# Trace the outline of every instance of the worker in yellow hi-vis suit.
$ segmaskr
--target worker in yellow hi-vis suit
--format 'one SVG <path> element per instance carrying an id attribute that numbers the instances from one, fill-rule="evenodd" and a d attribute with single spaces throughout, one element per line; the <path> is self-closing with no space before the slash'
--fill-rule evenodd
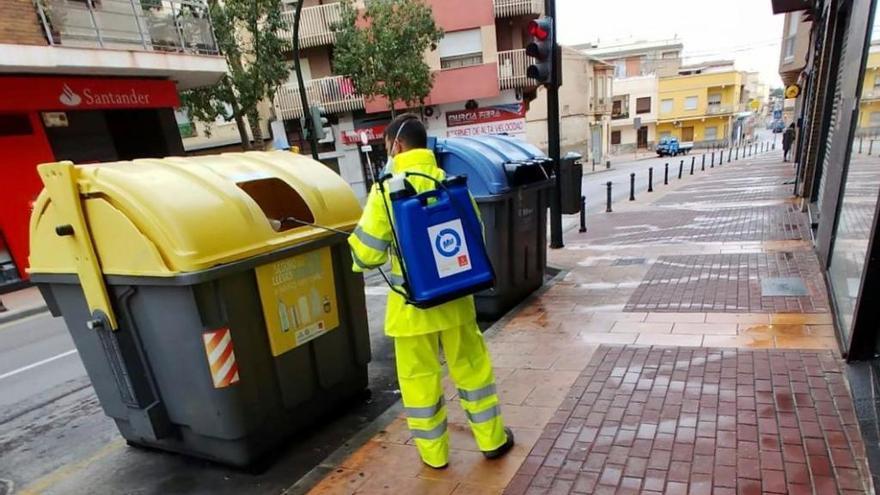
<path id="1" fill-rule="evenodd" d="M 439 356 L 441 346 L 445 355 L 451 377 L 455 384 L 478 447 L 487 458 L 494 459 L 506 454 L 514 445 L 513 433 L 503 424 L 490 357 L 481 332 L 477 325 L 473 296 L 468 296 L 428 309 L 420 309 L 408 304 L 402 295 L 393 290 L 388 297 L 385 331 L 394 340 L 398 378 L 408 423 L 423 462 L 434 468 L 445 468 L 448 463 L 447 413 L 441 384 L 442 372 Z M 396 118 L 385 130 L 386 149 L 392 158 L 383 174 L 397 174 L 415 172 L 441 180 L 446 176 L 437 165 L 433 152 L 427 149 L 426 129 L 416 115 L 408 114 Z M 388 260 L 392 239 L 391 223 L 389 219 L 390 199 L 386 190 L 385 199 L 375 184 L 371 190 L 359 225 L 349 239 L 355 270 L 359 272 L 380 267 Z M 397 290 L 403 290 L 403 279 L 400 260 L 392 253 L 390 280 Z M 436 184 L 426 177 L 407 177 L 407 182 L 419 193 L 434 189 Z M 397 239 L 404 245 L 408 239 Z"/>

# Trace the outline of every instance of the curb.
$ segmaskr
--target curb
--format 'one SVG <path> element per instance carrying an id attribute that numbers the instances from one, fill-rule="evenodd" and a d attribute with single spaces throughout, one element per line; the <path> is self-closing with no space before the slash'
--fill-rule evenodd
<path id="1" fill-rule="evenodd" d="M 48 307 L 44 304 L 41 305 L 33 306 L 20 309 L 0 313 L 0 324 L 8 323 L 20 320 L 30 316 L 46 312 L 48 312 Z"/>

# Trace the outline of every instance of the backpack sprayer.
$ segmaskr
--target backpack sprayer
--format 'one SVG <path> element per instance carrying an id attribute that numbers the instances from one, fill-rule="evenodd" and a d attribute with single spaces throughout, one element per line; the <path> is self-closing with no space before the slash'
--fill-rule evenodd
<path id="1" fill-rule="evenodd" d="M 377 180 L 370 158 L 367 153 L 368 167 L 381 195 L 392 233 L 391 247 L 400 262 L 404 283 L 403 290 L 396 288 L 380 267 L 379 272 L 391 289 L 406 299 L 407 303 L 423 310 L 494 287 L 495 276 L 484 242 L 481 224 L 470 197 L 465 176 L 452 177 L 442 181 L 422 173 L 386 174 Z M 419 177 L 434 182 L 437 188 L 419 194 L 406 179 L 410 177 Z M 288 217 L 289 221 L 347 235 L 350 233 Z M 390 183 L 389 196 L 385 194 L 385 181 Z M 396 142 L 406 122 L 398 130 Z"/>

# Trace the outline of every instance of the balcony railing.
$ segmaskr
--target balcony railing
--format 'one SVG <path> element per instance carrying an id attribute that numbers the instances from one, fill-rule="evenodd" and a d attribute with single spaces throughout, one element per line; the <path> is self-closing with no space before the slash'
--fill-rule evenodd
<path id="1" fill-rule="evenodd" d="M 92 47 L 134 50 L 177 52 L 195 54 L 215 55 L 219 53 L 213 31 L 207 3 L 197 0 L 34 0 L 39 19 L 50 44 L 77 47 Z"/>
<path id="2" fill-rule="evenodd" d="M 611 116 L 612 120 L 619 120 L 626 119 L 630 118 L 630 115 L 628 111 L 624 111 L 614 112 L 612 108 L 612 114 Z"/>
<path id="3" fill-rule="evenodd" d="M 526 75 L 527 69 L 534 59 L 526 55 L 525 49 L 517 49 L 519 50 L 502 51 L 498 52 L 498 65 L 500 89 L 517 89 L 536 86 L 537 82 Z"/>
<path id="4" fill-rule="evenodd" d="M 494 0 L 495 17 L 500 18 L 513 17 L 525 15 L 542 15 L 544 8 L 544 0 Z"/>
<path id="5" fill-rule="evenodd" d="M 327 4 L 302 8 L 300 20 L 300 48 L 306 48 L 334 44 L 336 39 L 333 26 L 341 22 L 341 3 L 331 3 Z M 278 34 L 287 40 L 292 36 L 294 21 L 294 12 L 292 10 L 281 13 L 287 29 Z"/>
<path id="6" fill-rule="evenodd" d="M 310 80 L 305 82 L 309 106 L 320 106 L 327 114 L 347 112 L 364 109 L 364 98 L 356 92 L 354 85 L 349 78 L 342 76 L 332 76 L 324 78 Z M 277 113 L 285 120 L 301 118 L 303 114 L 299 89 L 297 83 L 287 83 L 279 88 L 276 92 L 274 104 Z"/>

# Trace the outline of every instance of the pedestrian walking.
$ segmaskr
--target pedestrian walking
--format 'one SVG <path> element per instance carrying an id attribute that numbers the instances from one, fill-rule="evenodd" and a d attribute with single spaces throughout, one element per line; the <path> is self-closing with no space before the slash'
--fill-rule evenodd
<path id="1" fill-rule="evenodd" d="M 394 342 L 398 379 L 407 421 L 422 461 L 430 467 L 442 469 L 449 463 L 449 436 L 447 430 L 447 414 L 442 385 L 442 368 L 439 356 L 441 347 L 479 450 L 489 459 L 498 458 L 510 451 L 514 444 L 513 432 L 503 424 L 490 355 L 478 325 L 473 297 L 468 296 L 427 309 L 420 309 L 407 303 L 407 299 L 397 291 L 405 291 L 401 262 L 392 249 L 392 224 L 389 195 L 373 184 L 363 214 L 355 231 L 349 238 L 355 271 L 360 272 L 381 267 L 390 257 L 392 265 L 390 279 L 395 289 L 388 296 L 384 331 Z M 415 114 L 405 114 L 398 117 L 386 128 L 384 136 L 389 159 L 382 176 L 412 172 L 429 176 L 441 182 L 445 177 L 444 171 L 438 167 L 433 151 L 428 149 L 426 128 Z M 423 177 L 411 176 L 406 178 L 407 187 L 421 193 L 436 189 L 436 182 Z M 405 246 L 411 239 L 399 238 L 397 242 Z"/>
<path id="2" fill-rule="evenodd" d="M 784 160 L 786 163 L 789 159 L 789 155 L 793 145 L 795 138 L 795 126 L 793 122 L 784 132 L 782 141 L 784 154 Z"/>

